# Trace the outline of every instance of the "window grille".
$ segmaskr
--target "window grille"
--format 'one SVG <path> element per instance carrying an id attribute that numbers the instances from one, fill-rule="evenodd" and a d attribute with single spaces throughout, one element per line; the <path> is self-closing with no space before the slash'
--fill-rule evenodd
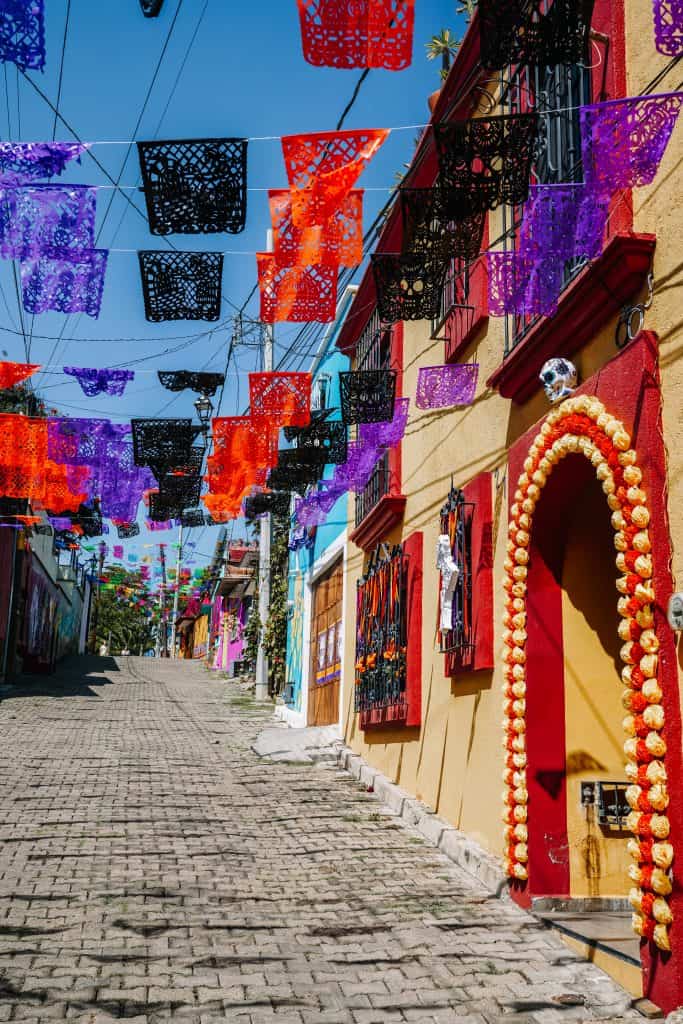
<path id="1" fill-rule="evenodd" d="M 355 370 L 387 370 L 391 368 L 391 328 L 382 325 L 377 310 L 375 308 L 357 344 Z M 382 497 L 390 493 L 389 454 L 387 450 L 378 461 L 368 482 L 363 490 L 356 495 L 355 504 L 355 523 L 357 527 L 369 512 L 378 504 Z"/>
<path id="2" fill-rule="evenodd" d="M 458 652 L 462 654 L 472 650 L 474 646 L 474 639 L 472 615 L 472 523 L 475 504 L 466 501 L 463 492 L 452 487 L 440 514 L 440 533 L 449 537 L 452 557 L 459 570 L 454 592 L 452 606 L 452 629 L 439 631 L 439 648 L 441 653 L 449 653 Z"/>
<path id="3" fill-rule="evenodd" d="M 394 719 L 404 717 L 407 711 L 406 690 L 406 635 L 407 567 L 402 545 L 391 548 L 382 543 L 371 555 L 366 574 L 357 583 L 357 594 L 355 698 L 354 706 L 357 713 L 389 708 L 395 709 Z"/>
<path id="4" fill-rule="evenodd" d="M 583 65 L 559 65 L 551 68 L 519 66 L 510 76 L 507 92 L 507 103 L 510 113 L 520 113 L 532 108 L 539 112 L 539 137 L 531 174 L 533 182 L 540 184 L 556 184 L 566 182 L 579 182 L 583 180 L 579 110 L 582 105 L 591 103 L 591 70 Z M 505 318 L 505 356 L 515 347 L 538 320 L 537 316 L 514 315 Z M 517 235 L 521 220 L 522 208 L 503 207 L 503 232 L 506 237 L 505 245 L 508 250 L 517 248 Z M 567 261 L 564 268 L 562 287 L 566 288 L 587 262 L 583 257 Z"/>

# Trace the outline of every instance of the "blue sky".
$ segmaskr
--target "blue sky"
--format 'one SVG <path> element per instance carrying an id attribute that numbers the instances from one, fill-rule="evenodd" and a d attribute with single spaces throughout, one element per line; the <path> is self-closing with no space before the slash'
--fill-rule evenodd
<path id="1" fill-rule="evenodd" d="M 361 72 L 314 68 L 303 61 L 296 0 L 265 0 L 261 4 L 218 0 L 167 0 L 158 19 L 144 19 L 137 0 L 93 4 L 91 0 L 71 0 L 59 111 L 85 141 L 130 141 L 176 10 L 181 7 L 137 137 L 166 139 L 229 136 L 255 137 L 334 129 Z M 191 415 L 194 396 L 187 392 L 178 397 L 160 388 L 156 369 L 223 369 L 232 328 L 231 313 L 243 303 L 256 281 L 255 251 L 263 248 L 269 222 L 266 191 L 249 191 L 247 228 L 241 235 L 172 236 L 179 249 L 236 250 L 247 255 L 225 255 L 223 284 L 225 323 L 182 322 L 156 325 L 145 322 L 135 250 L 165 248 L 119 194 L 104 189 L 98 193 L 99 244 L 112 250 L 100 319 L 52 314 L 23 318 L 27 334 L 32 330 L 30 358 L 46 367 L 34 380 L 43 397 L 67 416 L 107 416 L 120 422 L 133 416 Z M 399 73 L 373 69 L 365 82 L 345 128 L 384 127 L 423 124 L 428 118 L 427 97 L 439 84 L 437 63 L 426 61 L 424 43 L 443 26 L 463 34 L 455 14 L 456 0 L 416 0 L 416 28 L 412 68 Z M 54 114 L 12 64 L 6 69 L 6 102 L 0 105 L 0 137 L 16 141 L 52 139 Z M 416 130 L 394 131 L 358 184 L 366 187 L 365 222 L 368 226 L 385 200 L 397 172 L 413 153 Z M 123 399 L 86 398 L 75 381 L 60 374 L 63 364 L 96 367 L 128 364 L 144 357 Z M 68 0 L 45 0 L 47 31 L 46 73 L 27 72 L 53 103 L 56 99 Z M 11 263 L 0 262 L 0 347 L 6 358 L 23 361 L 25 353 Z M 249 188 L 254 190 L 287 186 L 279 141 L 254 141 L 249 144 Z M 221 414 L 242 413 L 248 399 L 247 371 L 256 367 L 257 352 L 239 346 L 228 377 Z M 134 146 L 122 171 L 127 145 L 96 145 L 92 151 L 114 178 L 131 187 L 140 185 L 137 151 Z M 60 180 L 100 185 L 108 181 L 87 155 L 80 164 L 67 169 Z M 276 326 L 276 362 L 300 327 L 286 324 Z M 212 528 L 202 534 L 198 549 L 210 555 L 216 534 Z M 184 58 L 188 58 L 170 104 L 162 118 Z M 159 533 L 140 538 L 140 544 L 173 537 Z M 57 124 L 56 139 L 74 138 L 62 124 Z M 259 313 L 256 295 L 246 311 L 255 319 Z M 144 196 L 131 190 L 127 193 L 144 210 Z M 175 353 L 163 354 L 165 348 L 185 346 Z"/>

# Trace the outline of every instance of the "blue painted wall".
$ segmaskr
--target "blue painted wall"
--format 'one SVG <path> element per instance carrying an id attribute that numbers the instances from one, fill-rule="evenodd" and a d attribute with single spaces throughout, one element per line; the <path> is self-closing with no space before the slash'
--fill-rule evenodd
<path id="1" fill-rule="evenodd" d="M 288 597 L 289 601 L 289 611 L 287 645 L 287 681 L 291 686 L 288 701 L 289 706 L 298 711 L 305 711 L 302 705 L 302 681 L 310 666 L 303 664 L 303 602 L 306 579 L 310 576 L 314 565 L 346 529 L 348 495 L 343 495 L 329 513 L 325 523 L 317 527 L 313 546 L 296 552 L 290 552 Z M 313 366 L 313 395 L 316 388 L 316 381 L 325 376 L 330 379 L 326 406 L 336 410 L 328 419 L 332 421 L 341 419 L 339 373 L 349 369 L 349 358 L 337 349 L 336 342 L 353 297 L 348 291 L 342 298 L 336 321 L 328 333 L 322 350 Z M 325 466 L 324 478 L 330 478 L 334 471 L 334 466 Z"/>

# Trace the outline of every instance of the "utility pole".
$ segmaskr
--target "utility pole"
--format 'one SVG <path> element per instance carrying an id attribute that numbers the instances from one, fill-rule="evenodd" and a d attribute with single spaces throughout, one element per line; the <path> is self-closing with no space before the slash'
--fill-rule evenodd
<path id="1" fill-rule="evenodd" d="M 171 628 L 171 646 L 170 657 L 175 659 L 176 655 L 176 624 L 178 615 L 179 597 L 179 589 L 183 552 L 183 527 L 182 520 L 179 527 L 178 540 L 178 551 L 177 556 L 175 589 L 173 605 L 173 612 Z"/>
<path id="2" fill-rule="evenodd" d="M 266 700 L 269 692 L 268 683 L 269 667 L 263 644 L 265 626 L 268 618 L 270 602 L 270 566 L 271 544 L 271 513 L 266 513 L 260 520 L 259 585 L 259 609 L 260 632 L 256 666 L 255 685 L 255 699 Z M 263 370 L 270 373 L 273 369 L 274 329 L 273 324 L 262 324 L 263 353 Z M 273 248 L 272 230 L 267 232 L 267 251 L 271 252 Z"/>
<path id="3" fill-rule="evenodd" d="M 160 633 L 161 637 L 160 652 L 160 657 L 168 657 L 167 634 L 166 582 L 165 544 L 159 543 L 159 553 L 161 569 L 160 602 L 161 607 L 160 622 Z"/>
<path id="4" fill-rule="evenodd" d="M 102 542 L 99 547 L 98 572 L 94 600 L 92 607 L 92 615 L 90 629 L 90 647 L 92 655 L 97 653 L 97 631 L 99 610 L 101 583 L 105 559 L 106 545 Z"/>

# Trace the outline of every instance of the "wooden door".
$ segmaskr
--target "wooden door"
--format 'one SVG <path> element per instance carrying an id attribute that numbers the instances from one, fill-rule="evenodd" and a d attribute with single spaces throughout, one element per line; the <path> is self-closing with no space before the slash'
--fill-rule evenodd
<path id="1" fill-rule="evenodd" d="M 341 559 L 335 565 L 316 581 L 313 588 L 312 603 L 311 648 L 308 707 L 308 724 L 318 726 L 338 723 L 342 653 L 343 649 L 342 613 L 343 563 Z"/>

